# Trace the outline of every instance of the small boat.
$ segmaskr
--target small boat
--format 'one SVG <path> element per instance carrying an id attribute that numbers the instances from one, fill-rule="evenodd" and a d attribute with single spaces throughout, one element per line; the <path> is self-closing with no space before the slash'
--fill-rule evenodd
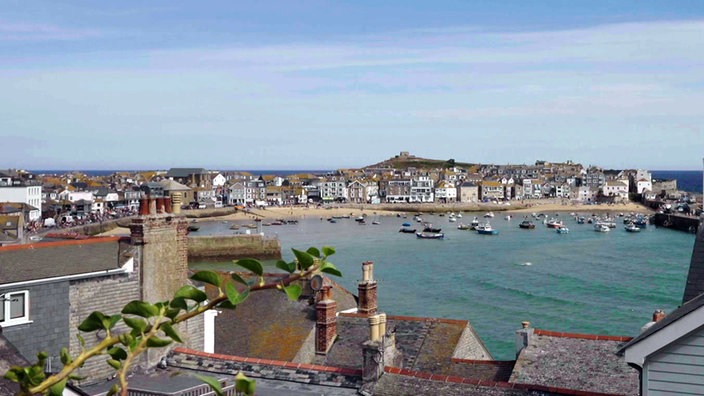
<path id="1" fill-rule="evenodd" d="M 372 221 L 372 225 L 379 225 L 380 223 L 381 222 L 374 220 L 376 221 Z"/>
<path id="2" fill-rule="evenodd" d="M 561 227 L 556 228 L 556 232 L 559 234 L 564 234 L 569 233 L 569 228 L 568 228 L 564 226 L 559 226 Z"/>
<path id="3" fill-rule="evenodd" d="M 646 228 L 648 220 L 644 217 L 636 217 L 636 218 L 633 222 L 634 225 L 640 228 Z"/>
<path id="4" fill-rule="evenodd" d="M 230 226 L 229 229 L 234 230 L 238 230 L 240 229 L 240 225 L 234 224 Z"/>
<path id="5" fill-rule="evenodd" d="M 462 218 L 463 217 L 461 213 L 457 213 L 455 217 L 460 218 Z"/>
<path id="6" fill-rule="evenodd" d="M 526 229 L 533 229 L 535 228 L 535 224 L 531 221 L 527 220 L 523 220 L 519 225 L 519 228 Z"/>
<path id="7" fill-rule="evenodd" d="M 404 233 L 416 233 L 416 229 L 408 228 L 406 227 L 404 227 L 400 229 L 399 232 Z"/>
<path id="8" fill-rule="evenodd" d="M 356 218 L 355 217 L 355 221 L 359 222 L 361 223 L 365 221 L 365 220 L 364 216 L 360 216 Z"/>
<path id="9" fill-rule="evenodd" d="M 510 221 L 512 217 L 511 215 L 507 215 L 506 217 L 505 215 L 505 220 Z"/>
<path id="10" fill-rule="evenodd" d="M 577 219 L 577 224 L 584 224 L 585 222 L 585 217 L 582 216 Z"/>
<path id="11" fill-rule="evenodd" d="M 564 226 L 563 225 L 562 221 L 559 221 L 553 218 L 549 220 L 548 220 L 546 224 L 548 228 L 558 228 L 562 226 Z"/>
<path id="12" fill-rule="evenodd" d="M 483 216 L 486 218 L 492 218 L 494 217 L 494 213 L 492 212 L 488 212 Z"/>
<path id="13" fill-rule="evenodd" d="M 471 228 L 471 226 L 463 223 L 460 223 L 457 228 L 460 230 L 470 230 Z"/>
<path id="14" fill-rule="evenodd" d="M 35 242 L 41 241 L 43 238 L 42 236 L 38 235 L 33 235 L 29 237 L 29 240 Z"/>
<path id="15" fill-rule="evenodd" d="M 499 234 L 499 231 L 492 228 L 488 221 L 484 224 L 480 225 L 475 228 L 476 230 L 479 234 L 488 235 L 495 235 Z"/>
<path id="16" fill-rule="evenodd" d="M 470 224 L 470 229 L 475 230 L 478 225 L 480 224 L 478 218 L 475 216 Z"/>
<path id="17" fill-rule="evenodd" d="M 449 222 L 455 222 L 458 220 L 454 217 L 455 216 L 451 217 L 448 218 Z"/>
<path id="18" fill-rule="evenodd" d="M 594 230 L 597 232 L 609 232 L 610 230 L 610 229 L 606 224 L 602 224 L 597 222 L 594 226 Z"/>
<path id="19" fill-rule="evenodd" d="M 188 226 L 187 229 L 189 232 L 194 232 L 199 230 L 199 226 L 191 224 L 191 225 Z"/>
<path id="20" fill-rule="evenodd" d="M 440 239 L 444 238 L 444 234 L 442 233 L 435 233 L 423 232 L 420 232 L 416 233 L 417 238 L 426 239 Z"/>
<path id="21" fill-rule="evenodd" d="M 633 223 L 630 223 L 624 227 L 627 232 L 631 232 L 633 233 L 638 232 L 642 229 Z"/>
<path id="22" fill-rule="evenodd" d="M 401 225 L 404 227 L 410 227 L 411 225 L 410 223 L 406 222 L 405 222 Z"/>
<path id="23" fill-rule="evenodd" d="M 435 228 L 430 224 L 429 224 L 424 227 L 423 232 L 432 233 L 439 233 L 441 232 L 441 228 Z"/>

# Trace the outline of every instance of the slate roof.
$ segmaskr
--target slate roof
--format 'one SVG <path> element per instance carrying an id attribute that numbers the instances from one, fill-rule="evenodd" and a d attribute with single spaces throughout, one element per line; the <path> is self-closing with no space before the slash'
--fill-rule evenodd
<path id="1" fill-rule="evenodd" d="M 129 246 L 127 242 L 120 243 L 120 237 L 106 237 L 72 241 L 46 242 L 34 244 L 0 247 L 0 284 L 11 283 L 101 271 L 105 271 L 119 268 L 128 260 Z"/>
<path id="2" fill-rule="evenodd" d="M 25 366 L 29 364 L 29 362 L 21 356 L 19 352 L 2 334 L 2 328 L 0 328 L 0 375 L 0 395 L 11 395 L 19 391 L 19 387 L 14 382 L 4 379 L 4 374 L 8 371 L 10 367 L 16 365 L 21 366 Z"/>
<path id="3" fill-rule="evenodd" d="M 694 244 L 689 270 L 682 302 L 684 303 L 695 298 L 704 292 L 704 221 L 700 221 L 700 226 Z"/>
<path id="4" fill-rule="evenodd" d="M 466 337 L 465 328 L 470 325 L 466 321 L 394 316 L 387 316 L 387 330 L 395 329 L 396 346 L 403 354 L 403 367 L 409 369 L 448 375 L 454 374 L 455 364 L 452 360 L 456 347 L 465 333 L 465 342 L 474 345 L 468 349 L 475 351 L 476 356 L 466 356 L 481 359 L 491 358 L 485 352 L 480 340 L 474 337 Z M 362 369 L 361 344 L 369 339 L 369 326 L 367 317 L 359 314 L 339 314 L 337 322 L 338 338 L 326 356 L 318 357 L 315 363 L 332 366 L 358 369 Z"/>
<path id="5" fill-rule="evenodd" d="M 629 338 L 558 333 L 535 329 L 527 345 L 519 354 L 510 382 L 526 384 L 532 384 L 591 392 L 625 395 L 639 395 L 639 376 L 636 370 L 628 366 L 624 359 L 616 354 Z"/>
<path id="6" fill-rule="evenodd" d="M 164 190 L 169 192 L 178 191 L 189 191 L 192 189 L 191 188 L 187 186 L 170 179 L 166 179 L 159 182 L 158 183 Z"/>
<path id="7" fill-rule="evenodd" d="M 402 375 L 386 372 L 379 380 L 373 388 L 373 394 L 376 396 L 405 396 L 428 395 L 459 396 L 469 396 L 480 395 L 495 396 L 504 395 L 511 396 L 537 394 L 521 388 L 515 389 L 508 384 L 492 384 L 480 385 L 473 381 L 462 382 L 462 378 L 457 378 L 458 382 L 452 382 L 445 379 L 432 380 L 430 374 L 422 373 L 418 376 Z M 551 393 L 541 391 L 540 395 L 551 395 Z"/>
<path id="8" fill-rule="evenodd" d="M 284 293 L 276 290 L 255 291 L 256 295 L 239 304 L 236 310 L 221 310 L 215 320 L 215 351 L 221 354 L 289 361 L 294 359 L 315 326 L 316 317 L 314 305 L 310 305 L 306 298 L 291 302 Z M 354 296 L 327 278 L 326 283 L 333 284 L 332 297 L 337 303 L 337 310 L 340 311 L 356 307 Z M 274 281 L 282 276 L 282 274 L 267 274 L 265 278 L 268 283 Z M 209 286 L 205 289 L 212 296 L 215 289 Z M 229 278 L 227 274 L 222 275 Z"/>
<path id="9" fill-rule="evenodd" d="M 169 177 L 183 178 L 188 177 L 193 174 L 208 174 L 207 170 L 203 168 L 171 168 L 166 175 L 167 179 Z"/>

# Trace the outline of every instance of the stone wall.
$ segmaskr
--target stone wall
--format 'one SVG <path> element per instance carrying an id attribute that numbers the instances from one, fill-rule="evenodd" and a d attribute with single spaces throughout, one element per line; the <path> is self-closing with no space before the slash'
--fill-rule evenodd
<path id="1" fill-rule="evenodd" d="M 188 238 L 188 258 L 191 260 L 217 260 L 247 258 L 268 259 L 281 259 L 281 247 L 278 239 L 267 238 L 258 234 L 255 235 L 213 236 L 192 236 Z"/>
<path id="2" fill-rule="evenodd" d="M 83 333 L 78 331 L 77 326 L 94 311 L 100 311 L 107 315 L 118 314 L 124 306 L 131 301 L 140 299 L 140 290 L 139 279 L 137 273 L 115 275 L 108 277 L 92 278 L 72 281 L 69 293 L 69 310 L 70 318 L 68 326 L 70 333 L 68 341 L 70 341 L 69 350 L 73 357 L 80 353 L 81 347 L 77 338 L 79 332 L 86 342 L 86 348 L 96 345 L 104 338 L 105 334 L 101 332 L 93 333 Z M 82 368 L 78 369 L 77 374 L 87 377 L 86 383 L 92 383 L 114 374 L 114 370 L 105 362 L 105 358 L 100 356 L 88 360 Z M 121 323 L 116 326 L 114 331 L 118 332 L 129 331 L 125 325 Z M 62 345 L 69 344 L 65 341 Z"/>

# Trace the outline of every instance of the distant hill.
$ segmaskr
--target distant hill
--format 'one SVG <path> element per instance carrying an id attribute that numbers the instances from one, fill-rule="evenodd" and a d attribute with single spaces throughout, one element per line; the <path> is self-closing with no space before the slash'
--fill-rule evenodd
<path id="1" fill-rule="evenodd" d="M 476 165 L 471 163 L 457 162 L 453 159 L 443 160 L 430 159 L 418 157 L 405 153 L 401 154 L 376 164 L 366 166 L 363 168 L 389 168 L 404 169 L 410 167 L 414 167 L 420 169 L 428 169 L 447 168 L 455 166 L 466 168 Z"/>

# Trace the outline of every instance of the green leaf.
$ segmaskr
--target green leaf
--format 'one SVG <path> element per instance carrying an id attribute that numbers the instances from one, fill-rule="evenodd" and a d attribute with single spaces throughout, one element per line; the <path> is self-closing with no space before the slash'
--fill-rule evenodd
<path id="1" fill-rule="evenodd" d="M 149 318 L 155 316 L 159 314 L 158 308 L 153 305 L 143 301 L 137 300 L 133 300 L 124 307 L 121 312 L 123 314 L 130 314 L 140 316 L 145 318 Z"/>
<path id="2" fill-rule="evenodd" d="M 321 257 L 320 252 L 317 248 L 313 247 L 309 247 L 306 252 L 311 255 L 317 258 L 319 258 Z"/>
<path id="3" fill-rule="evenodd" d="M 109 317 L 105 317 L 103 320 L 103 324 L 107 330 L 111 329 L 118 323 L 121 318 L 122 320 L 122 316 L 118 314 Z"/>
<path id="4" fill-rule="evenodd" d="M 216 378 L 194 374 L 194 376 L 211 387 L 214 393 L 215 392 L 217 396 L 223 396 L 222 390 L 221 386 L 219 382 Z"/>
<path id="5" fill-rule="evenodd" d="M 111 396 L 116 395 L 120 392 L 120 388 L 118 384 L 113 384 L 113 385 L 110 389 L 107 394 L 107 396 Z"/>
<path id="6" fill-rule="evenodd" d="M 234 285 L 230 283 L 226 284 L 225 292 L 230 303 L 236 306 L 242 302 L 247 298 L 249 294 L 249 290 L 245 289 L 242 293 L 238 292 Z"/>
<path id="7" fill-rule="evenodd" d="M 252 272 L 257 275 L 262 276 L 263 274 L 263 268 L 262 264 L 258 260 L 252 259 L 242 259 L 234 261 L 235 264 L 240 266 Z"/>
<path id="8" fill-rule="evenodd" d="M 126 325 L 135 330 L 139 333 L 144 333 L 148 325 L 147 321 L 143 319 L 135 317 L 129 317 L 125 316 L 124 319 L 123 319 Z"/>
<path id="9" fill-rule="evenodd" d="M 105 315 L 98 311 L 94 311 L 78 326 L 78 330 L 85 332 L 91 332 L 105 328 L 105 324 L 104 319 L 106 319 Z"/>
<path id="10" fill-rule="evenodd" d="M 63 379 L 62 381 L 58 382 L 50 387 L 49 390 L 49 396 L 62 396 L 65 387 L 67 382 L 67 379 Z"/>
<path id="11" fill-rule="evenodd" d="M 218 308 L 229 309 L 231 310 L 236 309 L 237 306 L 233 304 L 228 300 L 226 300 L 217 305 Z"/>
<path id="12" fill-rule="evenodd" d="M 256 388 L 256 382 L 252 379 L 247 378 L 241 371 L 235 377 L 235 390 L 238 392 L 242 392 L 248 395 L 254 395 Z"/>
<path id="13" fill-rule="evenodd" d="M 320 271 L 329 274 L 334 275 L 342 278 L 342 274 L 333 264 L 326 261 L 321 266 Z"/>
<path id="14" fill-rule="evenodd" d="M 63 365 L 67 365 L 71 363 L 72 362 L 72 358 L 69 353 L 67 348 L 66 347 L 62 347 L 60 351 L 60 358 Z"/>
<path id="15" fill-rule="evenodd" d="M 327 246 L 323 246 L 322 249 L 322 251 L 325 257 L 328 257 L 335 254 L 336 250 L 332 247 Z"/>
<path id="16" fill-rule="evenodd" d="M 107 350 L 108 355 L 110 355 L 113 359 L 118 361 L 127 359 L 127 354 L 125 350 L 120 347 L 114 346 Z"/>
<path id="17" fill-rule="evenodd" d="M 178 333 L 169 322 L 165 322 L 161 324 L 160 328 L 164 333 L 166 335 L 175 341 L 180 343 L 184 343 L 183 342 Z"/>
<path id="18" fill-rule="evenodd" d="M 293 252 L 301 268 L 304 270 L 308 269 L 310 266 L 314 264 L 315 260 L 313 256 L 306 252 L 300 251 L 296 249 L 292 249 Z"/>
<path id="19" fill-rule="evenodd" d="M 148 347 L 154 347 L 159 348 L 164 347 L 172 343 L 172 339 L 163 339 L 156 337 L 151 337 L 147 339 L 147 343 L 146 343 Z"/>
<path id="20" fill-rule="evenodd" d="M 207 296 L 205 292 L 202 291 L 191 285 L 185 285 L 178 290 L 175 294 L 175 298 L 184 298 L 192 300 L 200 303 L 207 300 Z"/>
<path id="21" fill-rule="evenodd" d="M 170 306 L 176 309 L 182 310 L 188 310 L 188 306 L 186 301 L 185 298 L 179 297 L 180 298 L 175 298 L 170 302 Z"/>
<path id="22" fill-rule="evenodd" d="M 107 359 L 107 363 L 116 370 L 118 370 L 121 368 L 122 364 L 121 362 L 113 359 Z"/>
<path id="23" fill-rule="evenodd" d="M 292 301 L 297 301 L 301 294 L 302 290 L 301 286 L 296 284 L 294 284 L 284 287 L 284 290 L 288 298 Z"/>
<path id="24" fill-rule="evenodd" d="M 176 318 L 180 312 L 180 309 L 176 308 L 168 308 L 165 313 L 165 316 L 172 320 Z"/>
<path id="25" fill-rule="evenodd" d="M 280 269 L 289 273 L 293 273 L 295 270 L 295 262 L 293 263 L 288 263 L 282 260 L 278 260 L 276 263 L 276 267 Z"/>
<path id="26" fill-rule="evenodd" d="M 221 285 L 221 277 L 216 273 L 212 271 L 200 271 L 191 276 L 192 281 L 193 280 L 199 281 L 213 285 L 219 288 Z"/>
<path id="27" fill-rule="evenodd" d="M 28 380 L 31 385 L 35 386 L 41 383 L 45 378 L 45 374 L 43 370 L 43 363 L 41 366 L 35 365 L 29 367 L 26 371 Z"/>
<path id="28" fill-rule="evenodd" d="M 76 336 L 82 348 L 85 348 L 85 339 L 79 334 L 76 335 Z"/>
<path id="29" fill-rule="evenodd" d="M 21 368 L 17 366 L 14 366 L 4 374 L 4 378 L 9 380 L 13 382 L 19 382 L 18 370 L 24 374 L 24 372 Z"/>
<path id="30" fill-rule="evenodd" d="M 233 280 L 244 285 L 249 286 L 249 283 L 239 275 L 236 273 L 231 273 L 230 275 Z"/>

